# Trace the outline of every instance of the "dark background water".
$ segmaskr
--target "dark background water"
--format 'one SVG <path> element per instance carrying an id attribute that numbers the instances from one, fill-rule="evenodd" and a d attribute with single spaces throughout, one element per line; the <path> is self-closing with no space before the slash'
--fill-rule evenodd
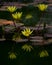
<path id="1" fill-rule="evenodd" d="M 32 52 L 27 52 L 22 50 L 21 47 L 23 44 L 24 43 L 17 43 L 13 41 L 0 41 L 0 65 L 52 65 L 52 43 L 44 46 L 37 46 L 33 46 L 34 50 L 30 51 Z M 13 60 L 9 59 L 8 56 L 9 56 L 8 53 L 9 52 L 11 51 L 11 48 L 14 43 L 15 43 L 15 48 L 14 49 L 17 54 L 17 58 Z M 43 47 L 44 47 L 45 51 L 46 49 L 49 54 L 49 56 L 47 57 L 40 58 L 39 55 L 38 55 L 41 50 L 43 50 Z"/>

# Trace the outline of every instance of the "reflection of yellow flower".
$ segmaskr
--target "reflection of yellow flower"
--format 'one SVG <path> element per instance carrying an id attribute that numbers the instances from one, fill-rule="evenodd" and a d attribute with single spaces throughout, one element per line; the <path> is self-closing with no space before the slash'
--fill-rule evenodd
<path id="1" fill-rule="evenodd" d="M 34 31 L 32 31 L 28 28 L 27 28 L 23 30 L 22 33 L 23 35 L 28 37 L 30 35 L 32 35 L 30 34 Z"/>
<path id="2" fill-rule="evenodd" d="M 45 50 L 44 50 L 40 53 L 40 57 L 45 57 L 49 56 L 48 52 Z"/>
<path id="3" fill-rule="evenodd" d="M 31 14 L 27 14 L 25 18 L 28 19 L 32 18 L 32 15 Z"/>
<path id="4" fill-rule="evenodd" d="M 9 58 L 12 59 L 16 59 L 16 54 L 12 52 L 12 53 L 9 54 Z"/>
<path id="5" fill-rule="evenodd" d="M 21 19 L 22 13 L 23 12 L 17 12 L 19 13 L 15 12 L 17 13 L 12 14 L 12 17 L 15 19 L 19 19 L 17 20 Z"/>
<path id="6" fill-rule="evenodd" d="M 30 45 L 25 44 L 25 45 L 22 46 L 22 49 L 30 52 L 32 48 L 33 49 L 34 48 Z"/>
<path id="7" fill-rule="evenodd" d="M 45 11 L 47 9 L 48 5 L 43 4 L 39 4 L 38 7 L 41 11 Z"/>
<path id="8" fill-rule="evenodd" d="M 17 10 L 18 9 L 14 6 L 8 6 L 7 9 L 8 11 L 13 12 Z"/>

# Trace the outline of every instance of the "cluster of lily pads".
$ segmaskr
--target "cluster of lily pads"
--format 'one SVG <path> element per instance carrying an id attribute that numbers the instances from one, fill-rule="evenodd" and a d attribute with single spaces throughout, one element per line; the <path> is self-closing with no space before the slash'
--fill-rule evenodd
<path id="1" fill-rule="evenodd" d="M 20 37 L 19 34 L 20 36 L 19 29 L 21 29 L 16 27 L 16 22 L 18 25 L 19 21 L 21 23 L 22 18 L 23 14 L 23 12 L 16 12 L 17 8 L 16 6 L 8 6 L 7 8 L 7 12 L 8 10 L 11 14 L 13 18 L 13 23 L 15 27 L 16 30 L 18 30 L 14 33 L 17 34 L 18 32 L 18 38 L 20 38 Z M 31 29 L 27 27 L 26 29 L 25 27 L 25 29 L 21 31 L 21 34 L 27 38 L 28 40 L 30 36 L 33 32 L 33 30 L 31 30 Z M 38 4 L 36 7 L 42 12 L 44 12 L 48 7 L 48 5 L 44 4 Z M 22 48 L 25 52 L 26 49 L 27 53 L 29 50 L 29 52 L 34 49 L 33 48 L 31 45 L 27 44 L 26 44 L 22 46 Z M 49 56 L 48 52 L 45 50 L 44 50 L 40 52 L 39 55 L 41 57 Z M 12 52 L 9 53 L 9 58 L 12 59 L 16 59 L 17 56 L 16 53 Z M 27 20 L 32 18 L 33 16 L 31 14 L 27 14 L 25 17 L 26 20 L 27 18 Z M 14 39 L 17 39 L 15 37 L 14 35 Z M 26 23 L 28 23 L 27 21 Z M 16 37 L 17 37 L 17 36 L 16 35 Z"/>

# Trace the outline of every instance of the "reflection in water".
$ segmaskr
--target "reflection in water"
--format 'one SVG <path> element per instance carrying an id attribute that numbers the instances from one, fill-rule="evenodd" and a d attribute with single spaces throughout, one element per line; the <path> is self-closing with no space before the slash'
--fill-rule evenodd
<path id="1" fill-rule="evenodd" d="M 21 42 L 21 43 L 17 43 L 15 41 L 12 41 L 10 40 L 10 41 L 0 41 L 0 61 L 2 65 L 5 64 L 5 65 L 12 65 L 13 64 L 13 65 L 21 65 L 22 64 L 24 65 L 24 62 L 25 62 L 25 65 L 27 64 L 28 65 L 29 64 L 29 65 L 32 65 L 33 63 L 35 64 L 38 65 L 39 63 L 42 63 L 42 64 L 47 64 L 47 62 L 48 62 L 49 65 L 51 63 L 51 60 L 52 60 L 51 56 L 52 57 L 52 44 L 48 44 L 48 45 L 40 46 L 40 45 L 39 46 L 36 46 L 37 45 L 33 46 L 34 50 L 32 50 L 30 53 L 28 52 L 23 51 L 21 48 L 25 44 Z M 20 54 L 17 56 L 17 59 L 15 53 L 14 54 L 12 53 L 12 55 L 14 56 L 14 58 L 16 58 L 14 61 L 9 60 L 8 57 L 9 56 L 8 53 L 9 53 L 9 51 L 11 51 L 11 47 L 12 47 L 12 45 L 15 43 L 15 48 L 14 49 L 15 50 L 16 54 Z M 46 57 L 44 57 L 42 59 L 39 57 L 39 55 L 38 55 L 41 50 L 45 50 L 48 51 L 46 52 L 47 55 L 47 52 L 49 53 L 49 56 Z M 44 47 L 44 49 L 41 48 Z M 48 61 L 46 62 L 46 61 Z M 27 43 L 27 42 L 26 42 Z M 45 55 L 45 54 L 44 54 Z M 11 57 L 11 56 L 10 56 Z M 13 58 L 13 57 L 12 58 Z"/>

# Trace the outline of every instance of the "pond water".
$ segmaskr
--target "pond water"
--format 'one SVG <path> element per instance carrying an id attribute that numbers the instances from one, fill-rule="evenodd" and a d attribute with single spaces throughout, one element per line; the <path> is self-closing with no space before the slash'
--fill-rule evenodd
<path id="1" fill-rule="evenodd" d="M 33 50 L 31 52 L 27 52 L 22 49 L 21 49 L 22 46 L 28 42 L 21 42 L 19 43 L 19 42 L 11 41 L 11 40 L 0 41 L 0 65 L 52 65 L 52 43 L 50 43 L 46 45 L 34 45 L 34 46 L 32 45 L 33 46 Z M 0 19 L 7 19 L 7 20 L 12 20 L 12 18 L 11 15 L 9 14 L 9 12 L 6 11 L 0 11 Z M 34 18 L 34 21 L 36 21 L 36 22 L 39 21 L 39 16 L 40 14 L 37 13 L 41 13 L 37 11 L 37 8 L 36 11 L 34 9 L 33 7 L 31 8 L 31 6 L 30 6 L 31 9 L 29 10 L 31 14 L 32 13 L 32 14 L 35 18 Z M 15 52 L 17 54 L 17 58 L 13 60 L 9 59 L 9 54 L 8 53 L 11 52 L 12 46 L 14 45 L 14 51 L 13 52 Z M 48 12 L 46 14 L 45 18 L 47 18 L 46 20 L 45 19 L 43 21 L 45 21 L 50 24 L 49 25 L 52 25 L 51 21 L 52 22 L 52 14 L 50 13 L 50 14 L 47 14 Z M 39 52 L 41 52 L 42 50 L 46 50 L 49 53 L 49 56 L 46 57 L 40 58 L 40 56 L 39 56 Z M 28 13 L 28 10 L 29 8 L 26 9 L 25 7 L 21 9 L 18 9 L 18 11 L 24 11 L 24 14 L 27 14 Z M 51 31 L 52 34 L 52 28 L 47 31 Z M 32 21 L 32 23 L 30 23 L 31 25 L 35 23 Z M 35 15 L 38 15 L 38 19 L 37 16 L 35 16 L 33 15 L 35 13 Z M 11 37 L 9 35 L 6 36 L 6 39 L 7 37 Z M 0 31 L 0 33 L 2 33 L 2 31 Z M 33 9 L 33 12 L 32 12 L 32 9 Z M 25 21 L 25 23 L 28 21 Z M 48 19 L 50 19 L 48 20 Z M 0 35 L 2 35 L 0 34 Z M 8 0 L 9 1 L 9 0 Z M 25 9 L 25 10 L 24 9 Z M 49 22 L 50 22 L 50 23 Z M 27 25 L 27 24 L 26 24 Z"/>
<path id="2" fill-rule="evenodd" d="M 1 65 L 5 64 L 6 65 L 39 65 L 37 64 L 42 65 L 51 65 L 52 63 L 52 44 L 42 46 L 38 45 L 40 46 L 33 46 L 34 50 L 30 51 L 32 52 L 27 52 L 22 50 L 21 47 L 24 43 L 17 43 L 14 41 L 0 41 L 0 61 Z M 13 60 L 12 60 L 8 58 L 8 54 L 11 50 L 11 48 L 13 44 L 15 44 L 14 49 L 14 50 L 17 54 L 17 58 Z M 47 57 L 40 58 L 38 55 L 41 50 L 43 50 L 43 49 L 47 50 L 47 51 L 49 54 L 49 56 Z"/>

